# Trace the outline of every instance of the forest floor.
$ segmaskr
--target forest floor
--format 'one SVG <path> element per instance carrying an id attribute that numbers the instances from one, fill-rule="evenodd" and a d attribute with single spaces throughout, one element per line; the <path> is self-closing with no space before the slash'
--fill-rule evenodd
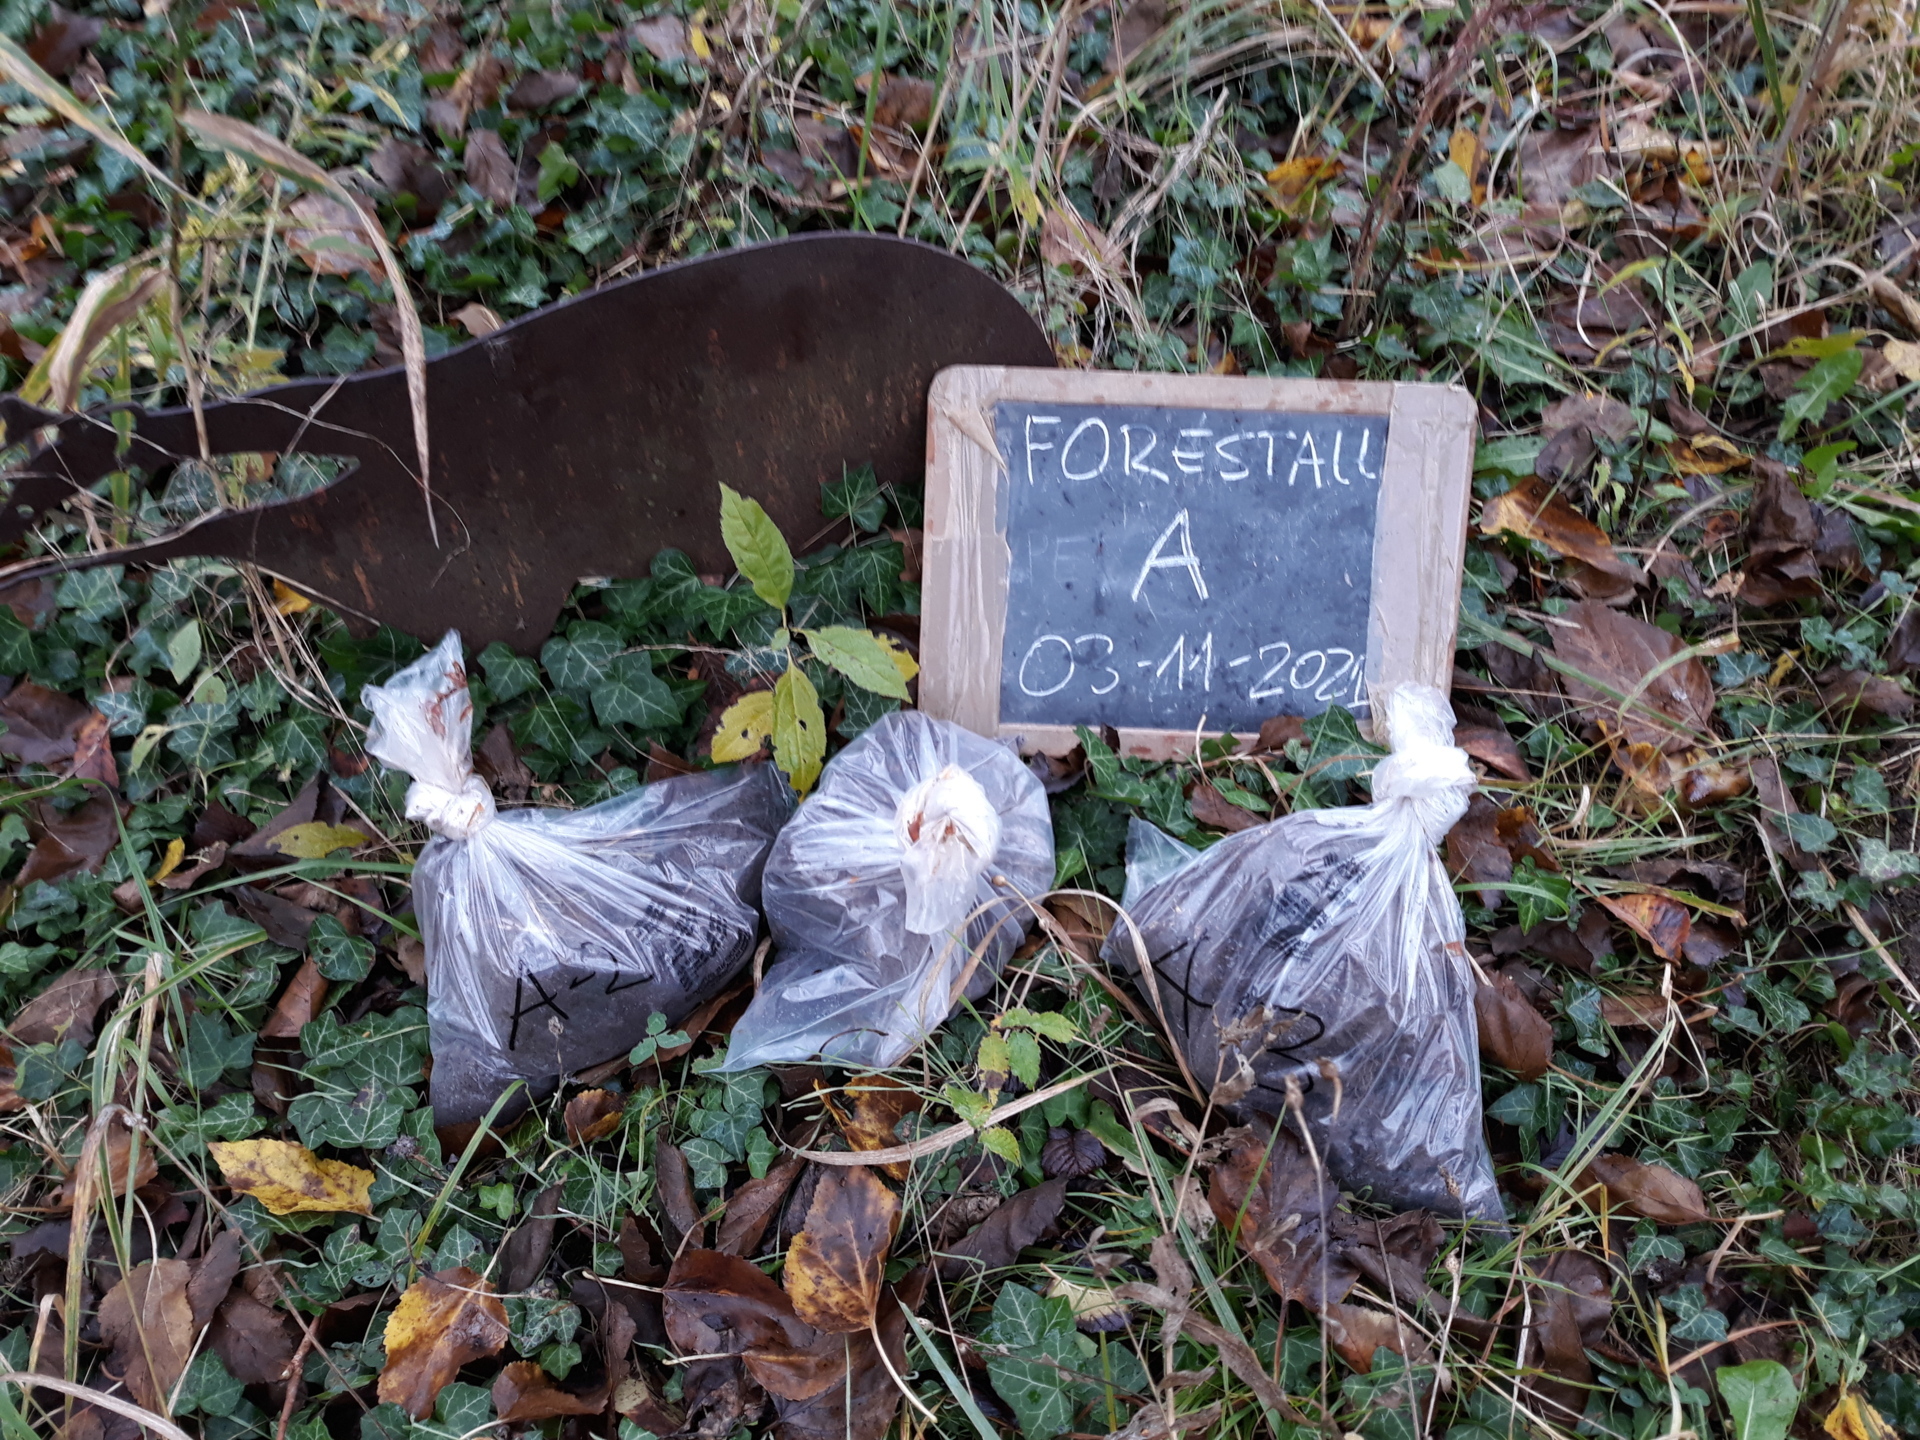
<path id="1" fill-rule="evenodd" d="M 7 876 L 0 958 L 0 1363 L 41 1380 L 0 1384 L 0 1435 L 275 1437 L 723 1436 L 1359 1436 L 1920 1437 L 1914 1104 L 1920 961 L 1916 405 L 1920 376 L 1920 36 L 1906 0 L 1699 0 L 1409 6 L 1272 0 L 740 1 L 690 11 L 591 0 L 509 5 L 405 0 L 4 0 L 0 8 L 0 361 L 6 388 L 46 409 L 169 404 L 402 362 L 413 314 L 427 356 L 601 282 L 780 234 L 835 228 L 907 235 L 966 257 L 1024 300 L 1065 365 L 1460 383 L 1481 407 L 1453 704 L 1480 786 L 1445 845 L 1477 970 L 1484 1130 L 1508 1223 L 1496 1227 L 1325 1192 L 1296 1115 L 1232 1124 L 1236 1083 L 1182 1072 L 1149 994 L 1100 958 L 1134 817 L 1202 847 L 1277 815 L 1366 800 L 1375 751 L 1340 710 L 1169 766 L 1117 759 L 1097 737 L 1049 775 L 1058 891 L 998 983 L 889 1074 L 715 1069 L 753 982 L 489 1131 L 435 1132 L 405 777 L 367 758 L 362 694 L 439 637 L 363 634 L 258 570 L 207 561 L 95 568 L 0 593 L 0 848 Z M 772 738 L 789 773 L 801 690 L 834 751 L 901 702 L 918 622 L 919 478 L 852 470 L 822 493 L 822 532 L 770 606 L 766 574 L 701 578 L 681 556 L 580 588 L 536 661 L 493 646 L 471 658 L 479 766 L 503 803 L 581 807 Z M 120 471 L 43 517 L 24 553 L 89 550 L 325 484 L 324 464 L 261 455 Z M 880 673 L 821 631 L 891 637 Z M 796 1155 L 902 1147 L 912 1155 L 848 1167 Z"/>

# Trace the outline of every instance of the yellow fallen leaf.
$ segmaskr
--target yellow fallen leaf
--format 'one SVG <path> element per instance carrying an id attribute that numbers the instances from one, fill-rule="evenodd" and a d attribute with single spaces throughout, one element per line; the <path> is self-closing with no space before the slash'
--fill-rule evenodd
<path id="1" fill-rule="evenodd" d="M 766 739 L 771 735 L 774 721 L 774 696 L 772 691 L 756 691 L 743 696 L 724 711 L 713 739 L 712 756 L 716 763 L 726 763 L 748 759 L 759 753 Z"/>
<path id="2" fill-rule="evenodd" d="M 151 878 L 150 883 L 157 884 L 172 874 L 182 863 L 185 853 L 184 839 L 176 837 L 169 840 L 160 865 Z"/>
<path id="3" fill-rule="evenodd" d="M 1266 178 L 1275 197 L 1283 202 L 1295 200 L 1316 183 L 1339 173 L 1340 165 L 1337 159 L 1327 156 L 1298 156 L 1283 161 L 1267 172 Z"/>
<path id="4" fill-rule="evenodd" d="M 283 616 L 289 616 L 304 612 L 313 605 L 310 599 L 289 587 L 282 581 L 275 579 L 273 585 L 276 612 Z"/>
<path id="5" fill-rule="evenodd" d="M 1885 345 L 1883 355 L 1889 366 L 1903 378 L 1909 381 L 1920 382 L 1920 343 L 1892 340 Z"/>
<path id="6" fill-rule="evenodd" d="M 321 1159 L 298 1143 L 267 1139 L 209 1143 L 208 1148 L 228 1184 L 237 1191 L 251 1195 L 273 1214 L 284 1215 L 300 1212 L 339 1212 L 371 1215 L 370 1190 L 374 1173 L 337 1160 Z"/>
<path id="7" fill-rule="evenodd" d="M 1896 1433 L 1878 1411 L 1850 1388 L 1823 1421 L 1824 1431 L 1835 1440 L 1896 1440 Z"/>
<path id="8" fill-rule="evenodd" d="M 454 1379 L 462 1365 L 498 1353 L 510 1336 L 505 1307 L 484 1279 L 466 1267 L 454 1267 L 423 1277 L 405 1291 L 384 1329 L 386 1362 L 379 1379 L 377 1394 L 381 1402 L 398 1404 L 416 1421 L 431 1414 L 439 1392 Z"/>
<path id="9" fill-rule="evenodd" d="M 918 675 L 920 666 L 901 640 L 883 632 L 874 632 L 887 652 L 903 682 L 910 682 Z"/>
<path id="10" fill-rule="evenodd" d="M 272 844 L 276 851 L 292 858 L 321 859 L 340 849 L 352 849 L 369 842 L 369 837 L 357 828 L 333 825 L 323 822 L 309 822 L 292 826 L 274 837 Z"/>

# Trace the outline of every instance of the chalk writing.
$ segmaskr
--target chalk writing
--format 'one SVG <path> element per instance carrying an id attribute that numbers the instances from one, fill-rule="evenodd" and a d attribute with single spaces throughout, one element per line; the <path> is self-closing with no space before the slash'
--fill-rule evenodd
<path id="1" fill-rule="evenodd" d="M 997 441 L 1009 462 L 1001 496 L 1010 556 L 1008 614 L 1002 654 L 1001 723 L 1097 723 L 1167 729 L 1251 729 L 1272 714 L 1313 714 L 1337 704 L 1365 713 L 1373 541 L 1387 428 L 1384 417 L 1115 406 L 1044 405 L 1009 401 L 996 406 Z"/>

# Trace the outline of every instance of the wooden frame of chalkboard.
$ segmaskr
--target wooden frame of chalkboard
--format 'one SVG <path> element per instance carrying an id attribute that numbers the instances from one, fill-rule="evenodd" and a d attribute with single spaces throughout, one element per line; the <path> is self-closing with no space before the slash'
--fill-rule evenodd
<path id="1" fill-rule="evenodd" d="M 1012 738 L 1025 753 L 1065 754 L 1078 743 L 1074 726 L 1112 724 L 1126 753 L 1160 760 L 1191 751 L 1203 735 L 1251 735 L 1265 714 L 1312 714 L 1341 703 L 1367 718 L 1387 692 L 1403 682 L 1450 685 L 1469 503 L 1476 404 L 1463 388 L 1437 385 L 957 366 L 940 372 L 930 389 L 919 706 L 983 735 Z M 1153 626 L 1202 604 L 1229 634 L 1216 655 L 1216 628 L 1155 635 L 1113 637 L 1128 588 L 1118 568 L 1133 576 L 1131 607 Z M 1018 687 L 1006 689 L 1010 603 L 1019 589 L 1015 645 L 1044 622 L 1029 611 L 1040 605 L 1061 607 L 1017 662 Z M 1248 627 L 1298 621 L 1332 639 L 1270 640 Z M 1096 528 L 1037 561 L 1056 526 Z M 1196 537 L 1204 527 L 1236 564 L 1214 563 Z M 1194 691 L 1154 701 L 1140 689 L 1190 681 Z M 1103 521 L 1086 513 L 1105 503 L 1139 511 Z M 1255 548 L 1261 522 L 1288 537 Z M 1179 426 L 1173 412 L 1200 412 L 1207 425 Z M 1124 691 L 1122 668 L 1141 678 Z"/>

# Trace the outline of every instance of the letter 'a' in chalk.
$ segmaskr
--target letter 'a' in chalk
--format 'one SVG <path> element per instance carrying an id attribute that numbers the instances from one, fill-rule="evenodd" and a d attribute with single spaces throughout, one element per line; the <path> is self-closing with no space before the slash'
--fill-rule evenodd
<path id="1" fill-rule="evenodd" d="M 931 387 L 919 702 L 925 711 L 1047 754 L 1073 749 L 1077 724 L 1115 727 L 1126 753 L 1162 758 L 1193 749 L 1197 736 L 1256 734 L 1264 718 L 1346 707 L 1368 724 L 1389 691 L 1411 681 L 1445 688 L 1450 678 L 1467 526 L 1476 407 L 1466 390 L 1449 386 L 958 366 L 941 372 Z"/>

